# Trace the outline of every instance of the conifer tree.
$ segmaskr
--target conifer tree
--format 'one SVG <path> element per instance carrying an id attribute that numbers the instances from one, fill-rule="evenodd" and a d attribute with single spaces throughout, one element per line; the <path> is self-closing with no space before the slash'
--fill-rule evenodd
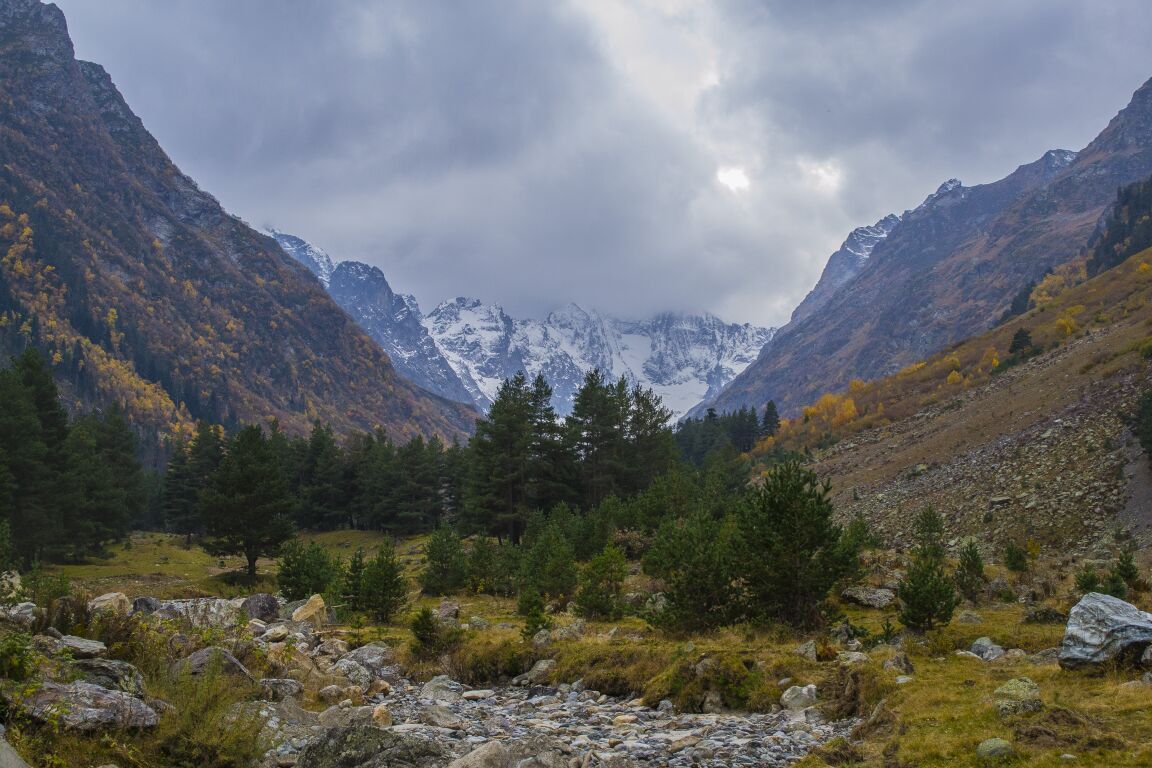
<path id="1" fill-rule="evenodd" d="M 444 595 L 454 593 L 463 587 L 467 577 L 465 556 L 460 539 L 453 530 L 447 527 L 442 527 L 434 531 L 425 546 L 424 559 L 425 568 L 420 577 L 422 592 L 431 595 Z"/>
<path id="2" fill-rule="evenodd" d="M 320 530 L 336 528 L 347 519 L 347 501 L 345 497 L 344 467 L 340 450 L 336 442 L 331 426 L 316 421 L 304 447 L 300 471 L 297 510 L 297 523 L 303 527 Z"/>
<path id="3" fill-rule="evenodd" d="M 769 400 L 765 407 L 761 423 L 760 435 L 764 437 L 776 435 L 779 431 L 780 421 L 776 404 L 774 400 Z"/>
<path id="4" fill-rule="evenodd" d="M 396 557 L 395 551 L 391 541 L 381 546 L 374 558 L 366 563 L 361 581 L 361 598 L 362 608 L 370 614 L 375 621 L 387 623 L 401 610 L 408 600 L 408 583 L 401 564 Z"/>
<path id="5" fill-rule="evenodd" d="M 621 593 L 624 580 L 627 575 L 627 563 L 623 553 L 616 546 L 608 545 L 597 555 L 591 559 L 580 574 L 574 601 L 576 609 L 583 617 L 617 619 L 621 613 Z"/>
<path id="6" fill-rule="evenodd" d="M 211 555 L 242 554 L 246 559 L 248 577 L 255 577 L 257 558 L 277 554 L 281 545 L 292 537 L 293 529 L 289 517 L 293 503 L 279 464 L 261 427 L 249 426 L 239 430 L 229 443 L 228 450 L 201 499 L 200 508 L 205 537 L 202 545 Z"/>
<path id="7" fill-rule="evenodd" d="M 975 542 L 970 542 L 961 550 L 955 578 L 956 587 L 963 596 L 970 600 L 975 601 L 979 598 L 985 583 L 984 563 Z"/>
<path id="8" fill-rule="evenodd" d="M 912 561 L 905 578 L 899 585 L 898 592 L 902 605 L 899 615 L 900 622 L 910 629 L 919 632 L 927 631 L 938 625 L 948 624 L 960 599 L 953 582 L 945 573 L 945 553 L 943 543 L 944 528 L 942 518 L 929 506 L 920 513 L 915 524 L 916 544 Z"/>
<path id="9" fill-rule="evenodd" d="M 525 376 L 521 371 L 502 384 L 486 418 L 477 422 L 476 430 L 470 445 L 472 458 L 467 487 L 466 516 L 469 528 L 508 538 L 512 543 L 519 543 L 527 516 L 527 481 L 533 435 L 530 397 Z"/>

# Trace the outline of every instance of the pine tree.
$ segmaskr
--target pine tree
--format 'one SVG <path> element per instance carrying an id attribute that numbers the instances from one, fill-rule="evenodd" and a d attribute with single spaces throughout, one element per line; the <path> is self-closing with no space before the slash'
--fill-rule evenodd
<path id="1" fill-rule="evenodd" d="M 521 592 L 525 589 L 534 589 L 547 598 L 564 604 L 570 599 L 577 582 L 577 574 L 572 547 L 555 524 L 548 524 L 532 544 L 522 563 L 520 583 Z"/>
<path id="2" fill-rule="evenodd" d="M 202 495 L 200 509 L 205 538 L 201 545 L 213 555 L 241 554 L 246 558 L 248 577 L 255 577 L 257 558 L 277 554 L 281 545 L 292 537 L 293 531 L 289 515 L 293 503 L 279 465 L 261 428 L 250 425 L 239 430 L 229 443 L 228 450 L 217 471 L 213 474 L 211 483 Z"/>
<path id="3" fill-rule="evenodd" d="M 447 527 L 440 527 L 430 536 L 425 546 L 424 559 L 425 568 L 420 577 L 422 592 L 431 595 L 444 595 L 456 592 L 464 586 L 466 578 L 466 563 L 460 539 L 453 530 Z"/>
<path id="4" fill-rule="evenodd" d="M 59 471 L 57 462 L 51 458 L 33 396 L 23 382 L 18 370 L 14 367 L 0 371 L 0 453 L 4 460 L 4 476 L 9 478 L 4 511 L 10 526 L 16 560 L 25 567 L 44 557 L 49 546 L 57 540 L 62 530 L 58 492 Z"/>
<path id="5" fill-rule="evenodd" d="M 361 595 L 362 607 L 378 622 L 387 623 L 401 610 L 408 600 L 408 583 L 401 564 L 397 559 L 393 545 L 389 542 L 380 547 L 375 557 L 365 565 L 361 582 L 362 586 Z"/>
<path id="6" fill-rule="evenodd" d="M 900 584 L 898 592 L 902 605 L 899 615 L 900 622 L 914 631 L 922 632 L 930 630 L 937 625 L 948 624 L 959 600 L 954 584 L 945 571 L 945 554 L 943 546 L 943 520 L 930 506 L 920 514 L 915 525 L 915 530 L 917 542 L 912 561 L 905 578 Z"/>
<path id="7" fill-rule="evenodd" d="M 345 496 L 344 467 L 341 453 L 330 425 L 316 421 L 304 449 L 300 470 L 297 510 L 297 523 L 303 527 L 316 530 L 330 530 L 347 521 L 347 500 Z"/>
<path id="8" fill-rule="evenodd" d="M 513 543 L 519 543 L 528 512 L 527 497 L 531 449 L 533 438 L 531 400 L 525 376 L 522 372 L 503 382 L 489 411 L 488 417 L 477 422 L 475 433 L 470 444 L 471 460 L 466 499 L 466 521 L 470 530 L 481 531 L 508 538 Z"/>
<path id="9" fill-rule="evenodd" d="M 327 552 L 316 542 L 305 543 L 299 539 L 294 538 L 287 541 L 280 547 L 277 576 L 277 585 L 286 599 L 292 601 L 305 599 L 314 594 L 327 594 L 337 587 L 343 576 L 339 561 Z"/>
<path id="10" fill-rule="evenodd" d="M 958 565 L 954 578 L 958 591 L 966 598 L 973 601 L 978 600 L 985 584 L 984 563 L 975 542 L 970 542 L 961 550 Z"/>
<path id="11" fill-rule="evenodd" d="M 853 567 L 852 554 L 839 546 L 842 530 L 832 521 L 833 509 L 829 496 L 830 487 L 818 479 L 815 473 L 796 462 L 788 462 L 773 469 L 738 512 L 737 517 L 744 548 L 739 561 L 739 569 L 747 586 L 750 610 L 755 617 L 779 619 L 798 626 L 811 626 L 819 621 L 821 609 L 830 588 Z"/>
<path id="12" fill-rule="evenodd" d="M 664 521 L 645 556 L 643 565 L 645 573 L 663 581 L 666 604 L 664 611 L 650 618 L 654 623 L 677 630 L 704 630 L 726 625 L 737 619 L 742 611 L 741 596 L 737 588 L 736 563 L 740 547 L 736 522 L 730 517 L 718 521 L 709 514 L 697 511 L 682 518 L 669 518 Z"/>
<path id="13" fill-rule="evenodd" d="M 344 593 L 349 609 L 353 611 L 363 610 L 363 602 L 362 598 L 364 586 L 363 581 L 366 566 L 365 553 L 362 547 L 358 547 L 350 559 L 344 574 Z"/>
<path id="14" fill-rule="evenodd" d="M 664 406 L 660 397 L 652 389 L 636 386 L 631 390 L 627 428 L 629 458 L 627 463 L 632 469 L 628 491 L 632 493 L 640 492 L 648 487 L 656 477 L 670 470 L 676 462 L 676 443 L 669 425 L 674 413 Z"/>
<path id="15" fill-rule="evenodd" d="M 570 451 L 579 463 L 581 494 L 584 508 L 593 508 L 610 496 L 617 495 L 627 487 L 626 479 L 629 470 L 625 460 L 626 431 L 629 409 L 629 388 L 623 377 L 614 384 L 607 383 L 599 369 L 594 369 L 586 374 L 584 381 L 574 400 L 572 412 L 565 420 L 566 440 Z"/>
<path id="16" fill-rule="evenodd" d="M 761 429 L 760 433 L 762 437 L 773 436 L 778 433 L 780 425 L 780 420 L 776 404 L 774 400 L 769 400 L 765 407 L 761 423 Z"/>
<path id="17" fill-rule="evenodd" d="M 608 545 L 603 551 L 591 559 L 580 574 L 574 601 L 576 610 L 585 617 L 613 619 L 621 615 L 621 603 L 620 599 L 623 583 L 627 575 L 627 563 L 623 553 L 613 545 Z"/>

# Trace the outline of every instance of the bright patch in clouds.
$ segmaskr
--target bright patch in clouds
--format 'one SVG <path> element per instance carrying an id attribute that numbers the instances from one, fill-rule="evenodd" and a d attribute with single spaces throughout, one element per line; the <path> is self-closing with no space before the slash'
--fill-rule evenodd
<path id="1" fill-rule="evenodd" d="M 722 167 L 717 170 L 716 178 L 719 183 L 733 192 L 740 192 L 747 191 L 750 187 L 750 180 L 745 170 L 739 167 Z"/>

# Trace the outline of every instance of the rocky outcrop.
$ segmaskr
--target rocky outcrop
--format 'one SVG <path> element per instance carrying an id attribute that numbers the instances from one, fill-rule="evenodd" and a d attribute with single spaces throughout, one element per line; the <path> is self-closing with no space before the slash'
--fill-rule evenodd
<path id="1" fill-rule="evenodd" d="M 311 741 L 300 754 L 297 764 L 303 768 L 432 768 L 445 765 L 447 754 L 435 741 L 404 735 L 370 726 L 327 729 L 321 736 Z"/>
<path id="2" fill-rule="evenodd" d="M 19 703 L 22 709 L 35 719 L 44 722 L 59 723 L 64 729 L 80 731 L 95 731 L 117 729 L 137 729 L 154 727 L 159 722 L 156 712 L 135 696 L 119 691 L 110 690 L 87 682 L 74 682 L 66 685 L 46 682 Z"/>
<path id="3" fill-rule="evenodd" d="M 1120 599 L 1099 593 L 1088 593 L 1072 608 L 1059 652 L 1059 663 L 1062 668 L 1070 670 L 1097 667 L 1114 662 L 1135 663 L 1152 643 L 1152 614 L 1147 613 Z"/>

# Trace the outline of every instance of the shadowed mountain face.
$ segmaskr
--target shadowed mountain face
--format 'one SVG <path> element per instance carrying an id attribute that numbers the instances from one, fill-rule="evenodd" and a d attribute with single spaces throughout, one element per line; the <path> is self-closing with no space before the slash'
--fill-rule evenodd
<path id="1" fill-rule="evenodd" d="M 1130 102 L 1092 143 L 1078 154 L 1055 149 L 999 181 L 970 188 L 949 182 L 914 210 L 905 213 L 883 238 L 875 242 L 866 259 L 853 264 L 845 280 L 843 268 L 829 269 L 807 302 L 817 306 L 797 313 L 763 350 L 757 360 L 727 386 L 720 396 L 697 407 L 698 412 L 709 406 L 725 411 L 774 399 L 791 415 L 824 392 L 845 388 L 853 378 L 869 379 L 889 374 L 951 344 L 988 329 L 996 322 L 1016 292 L 1050 268 L 1079 256 L 1098 220 L 1114 199 L 1118 187 L 1152 175 L 1152 80 L 1137 91 Z"/>
<path id="2" fill-rule="evenodd" d="M 9 352 L 30 341 L 53 356 L 57 373 L 88 403 L 124 402 L 133 418 L 166 431 L 180 431 L 193 417 L 223 422 L 261 422 L 274 417 L 289 431 L 305 430 L 313 418 L 331 422 L 339 431 L 384 427 L 398 437 L 422 434 L 459 435 L 470 429 L 476 412 L 432 395 L 399 377 L 385 354 L 329 297 L 320 282 L 286 255 L 275 242 L 227 213 L 174 165 L 123 100 L 107 73 L 97 65 L 76 60 L 61 11 L 33 0 L 5 0 L 0 5 L 0 227 L 3 279 L 0 283 L 0 342 Z"/>

